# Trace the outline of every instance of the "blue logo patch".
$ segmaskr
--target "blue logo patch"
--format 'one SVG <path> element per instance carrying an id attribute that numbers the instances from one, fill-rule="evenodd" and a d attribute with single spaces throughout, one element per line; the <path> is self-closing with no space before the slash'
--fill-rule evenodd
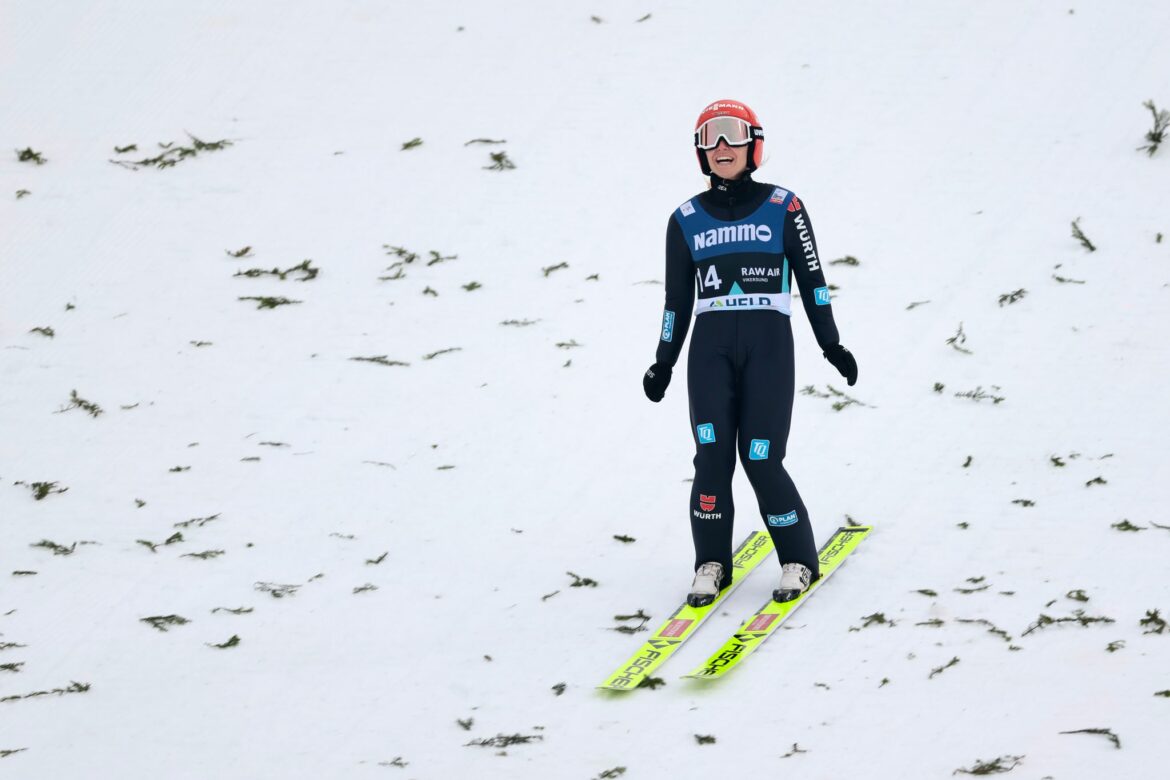
<path id="1" fill-rule="evenodd" d="M 795 511 L 790 512 L 782 515 L 767 515 L 767 525 L 774 527 L 780 527 L 794 525 L 799 521 Z"/>
<path id="2" fill-rule="evenodd" d="M 673 329 L 675 321 L 675 312 L 667 310 L 664 312 L 662 332 L 661 340 L 667 342 L 671 342 L 673 337 Z"/>
<path id="3" fill-rule="evenodd" d="M 815 289 L 813 292 L 815 301 L 818 306 L 826 305 L 830 305 L 830 293 L 827 286 L 823 286 Z"/>
<path id="4" fill-rule="evenodd" d="M 753 439 L 750 444 L 749 451 L 749 460 L 764 460 L 768 458 L 770 444 L 770 440 Z"/>
<path id="5" fill-rule="evenodd" d="M 715 443 L 716 439 L 713 424 L 708 423 L 698 425 L 696 429 L 700 445 L 701 444 Z"/>

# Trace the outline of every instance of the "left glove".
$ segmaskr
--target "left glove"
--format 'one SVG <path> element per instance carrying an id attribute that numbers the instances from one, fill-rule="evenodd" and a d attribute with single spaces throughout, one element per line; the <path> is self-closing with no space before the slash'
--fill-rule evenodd
<path id="1" fill-rule="evenodd" d="M 643 385 L 646 396 L 653 402 L 660 402 L 664 396 L 665 391 L 671 380 L 672 370 L 670 366 L 654 363 L 645 373 L 643 377 Z"/>
<path id="2" fill-rule="evenodd" d="M 858 368 L 855 358 L 849 350 L 840 344 L 834 344 L 823 351 L 824 358 L 834 366 L 842 376 L 847 379 L 847 384 L 852 387 L 856 382 L 858 374 Z"/>

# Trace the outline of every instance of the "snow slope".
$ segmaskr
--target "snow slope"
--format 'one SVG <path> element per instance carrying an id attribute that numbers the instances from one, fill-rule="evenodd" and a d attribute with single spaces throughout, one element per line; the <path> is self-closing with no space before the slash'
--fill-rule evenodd
<path id="1" fill-rule="evenodd" d="M 6 777 L 231 778 L 665 778 L 748 771 L 806 778 L 942 778 L 1000 757 L 1027 778 L 1137 777 L 1166 761 L 1170 636 L 1140 622 L 1153 609 L 1170 618 L 1165 439 L 1170 238 L 1168 154 L 1136 152 L 1151 122 L 1145 99 L 1170 108 L 1170 7 L 1163 3 L 758 3 L 720 9 L 699 3 L 374 2 L 49 4 L 10 0 L 0 4 L 0 132 L 8 149 L 41 151 L 46 164 L 0 159 L 0 730 L 0 768 Z M 614 615 L 644 610 L 661 622 L 690 584 L 687 511 L 691 450 L 682 366 L 662 405 L 640 394 L 661 319 L 662 235 L 670 210 L 702 187 L 688 132 L 700 107 L 721 96 L 749 101 L 766 123 L 768 161 L 757 177 L 796 190 L 811 211 L 824 260 L 853 255 L 861 264 L 826 266 L 843 340 L 861 364 L 855 404 L 836 412 L 823 394 L 846 388 L 797 322 L 798 395 L 787 461 L 823 539 L 848 517 L 878 528 L 837 579 L 735 674 L 713 687 L 678 681 L 770 594 L 779 567 L 767 563 L 661 672 L 668 685 L 613 698 L 592 688 L 646 636 L 616 633 Z M 161 154 L 158 143 L 190 140 L 232 141 L 162 170 L 111 165 Z M 741 537 L 758 523 L 749 485 L 737 475 Z M 235 276 L 250 269 L 289 269 L 309 258 L 319 277 Z M 1031 625 L 1077 611 L 1113 623 Z M 467 744 L 499 735 L 534 737 L 503 749 Z M 158 632 L 141 619 L 170 614 L 190 621 Z M 262 310 L 248 296 L 283 296 L 300 302 Z M 72 391 L 104 413 L 68 408 Z M 1075 218 L 1098 251 L 1069 236 Z M 980 387 L 1003 402 L 955 397 Z M 516 168 L 484 170 L 502 150 Z M 37 481 L 65 490 L 34 499 Z M 574 589 L 569 571 L 600 584 Z M 279 599 L 261 587 L 300 586 Z"/>

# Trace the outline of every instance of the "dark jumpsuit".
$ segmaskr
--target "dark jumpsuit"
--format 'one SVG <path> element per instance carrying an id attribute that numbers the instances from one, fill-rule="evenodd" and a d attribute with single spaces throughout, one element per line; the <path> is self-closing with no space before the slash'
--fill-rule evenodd
<path id="1" fill-rule="evenodd" d="M 713 187 L 683 204 L 670 218 L 667 229 L 665 311 L 655 362 L 674 367 L 685 340 L 698 288 L 698 310 L 688 358 L 688 384 L 692 433 L 696 444 L 695 473 L 689 512 L 696 554 L 695 567 L 710 560 L 723 564 L 723 588 L 731 583 L 734 509 L 731 488 L 737 453 L 757 497 L 761 517 L 774 542 L 781 563 L 799 562 L 819 576 L 815 539 L 806 508 L 783 465 L 795 387 L 790 301 L 791 277 L 796 278 L 805 310 L 821 350 L 840 342 L 807 211 L 793 193 L 774 185 L 755 182 L 748 176 L 735 182 L 712 177 Z"/>

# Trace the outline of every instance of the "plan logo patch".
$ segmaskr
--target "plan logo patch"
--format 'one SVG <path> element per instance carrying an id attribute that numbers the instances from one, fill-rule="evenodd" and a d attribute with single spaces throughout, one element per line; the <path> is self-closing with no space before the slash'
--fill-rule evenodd
<path id="1" fill-rule="evenodd" d="M 661 341 L 671 342 L 673 337 L 673 329 L 675 321 L 675 314 L 673 311 L 665 310 L 664 314 Z"/>
<path id="2" fill-rule="evenodd" d="M 783 527 L 796 524 L 798 520 L 795 510 L 782 515 L 767 515 L 767 524 L 772 527 Z"/>
<path id="3" fill-rule="evenodd" d="M 709 423 L 701 424 L 696 427 L 697 435 L 700 444 L 704 444 L 715 443 L 716 439 L 713 424 Z"/>
<path id="4" fill-rule="evenodd" d="M 680 210 L 684 217 L 692 215 L 695 213 L 695 209 L 691 201 L 688 201 L 680 206 Z"/>
<path id="5" fill-rule="evenodd" d="M 767 460 L 770 447 L 770 440 L 753 439 L 750 444 L 749 451 L 749 460 Z"/>
<path id="6" fill-rule="evenodd" d="M 830 292 L 828 286 L 823 286 L 815 289 L 813 292 L 815 301 L 818 306 L 829 305 L 830 303 Z"/>
<path id="7" fill-rule="evenodd" d="M 711 496 L 700 494 L 700 498 L 699 500 L 700 506 L 703 511 L 709 512 L 713 511 L 716 505 L 716 496 L 712 495 Z"/>

